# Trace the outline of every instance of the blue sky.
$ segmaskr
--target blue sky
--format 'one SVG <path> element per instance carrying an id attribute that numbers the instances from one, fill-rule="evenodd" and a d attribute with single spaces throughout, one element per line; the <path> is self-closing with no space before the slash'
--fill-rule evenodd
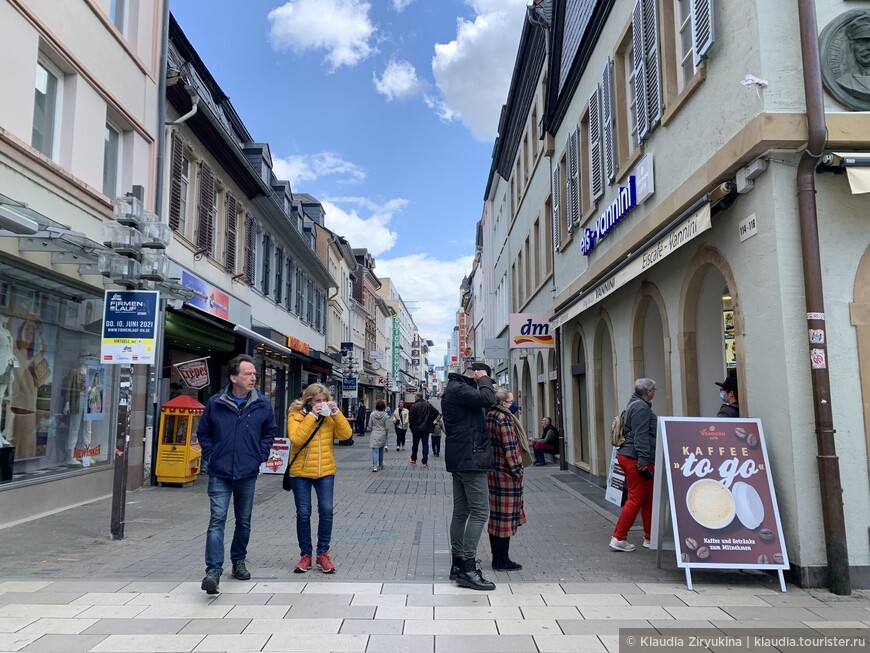
<path id="1" fill-rule="evenodd" d="M 174 16 L 256 140 L 269 143 L 278 176 L 290 179 L 294 191 L 310 193 L 325 204 L 327 226 L 348 239 L 354 247 L 367 247 L 376 258 L 376 275 L 392 278 L 406 302 L 417 302 L 412 313 L 423 337 L 435 340 L 439 363 L 452 329 L 462 276 L 469 271 L 474 251 L 475 226 L 480 217 L 500 109 L 506 98 L 527 0 L 170 0 Z"/>

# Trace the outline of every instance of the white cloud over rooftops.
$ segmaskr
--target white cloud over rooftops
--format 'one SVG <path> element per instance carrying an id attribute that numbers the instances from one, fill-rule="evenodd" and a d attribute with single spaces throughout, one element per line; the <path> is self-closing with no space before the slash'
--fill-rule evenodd
<path id="1" fill-rule="evenodd" d="M 377 91 L 391 101 L 411 98 L 419 94 L 423 87 L 422 83 L 418 78 L 414 67 L 409 61 L 391 59 L 380 77 L 373 73 L 373 82 Z"/>

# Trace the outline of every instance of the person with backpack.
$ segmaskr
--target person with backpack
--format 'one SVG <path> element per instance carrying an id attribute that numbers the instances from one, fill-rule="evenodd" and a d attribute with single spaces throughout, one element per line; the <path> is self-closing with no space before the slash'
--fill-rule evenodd
<path id="1" fill-rule="evenodd" d="M 622 433 L 624 440 L 617 450 L 617 461 L 624 474 L 628 490 L 627 500 L 622 509 L 611 538 L 609 546 L 614 551 L 629 552 L 637 549 L 626 538 L 640 511 L 644 532 L 643 547 L 649 548 L 651 525 L 653 477 L 657 434 L 657 417 L 652 410 L 652 401 L 656 392 L 656 382 L 648 378 L 640 378 L 634 382 L 634 391 L 624 411 Z"/>

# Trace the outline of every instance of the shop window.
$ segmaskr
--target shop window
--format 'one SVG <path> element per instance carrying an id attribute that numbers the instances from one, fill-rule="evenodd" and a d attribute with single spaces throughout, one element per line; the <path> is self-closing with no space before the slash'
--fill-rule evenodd
<path id="1" fill-rule="evenodd" d="M 49 477 L 72 470 L 110 465 L 112 461 L 110 442 L 115 422 L 117 376 L 115 366 L 101 364 L 99 328 L 103 302 L 98 296 L 81 299 L 82 289 L 69 287 L 56 279 L 42 285 L 36 274 L 23 272 L 19 266 L 0 259 L 0 340 L 0 433 L 4 442 L 4 465 L 0 465 L 0 482 L 12 482 Z"/>
<path id="2" fill-rule="evenodd" d="M 56 161 L 58 157 L 60 130 L 61 102 L 64 77 L 60 70 L 45 58 L 41 56 L 37 62 L 36 71 L 32 137 L 31 144 L 34 148 L 46 156 Z"/>

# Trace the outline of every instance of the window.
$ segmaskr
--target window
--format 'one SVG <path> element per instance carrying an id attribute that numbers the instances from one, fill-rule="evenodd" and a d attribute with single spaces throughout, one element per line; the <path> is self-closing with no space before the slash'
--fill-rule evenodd
<path id="1" fill-rule="evenodd" d="M 696 69 L 694 63 L 694 51 L 692 41 L 692 23 L 691 0 L 674 0 L 674 20 L 676 55 L 676 75 L 677 93 L 681 92 L 695 73 Z"/>
<path id="2" fill-rule="evenodd" d="M 562 195 L 560 182 L 561 176 L 561 164 L 556 164 L 552 171 L 551 182 L 551 211 L 552 237 L 553 250 L 558 250 L 561 244 L 561 195 Z"/>
<path id="3" fill-rule="evenodd" d="M 180 210 L 178 231 L 184 233 L 186 222 L 190 182 L 190 176 L 191 162 L 186 155 L 182 155 L 181 181 Z"/>
<path id="4" fill-rule="evenodd" d="M 712 0 L 674 0 L 662 4 L 661 9 L 663 82 L 667 112 L 662 117 L 663 124 L 667 123 L 677 111 L 682 103 L 704 78 L 704 70 L 700 62 L 706 57 L 714 41 L 714 29 Z"/>
<path id="5" fill-rule="evenodd" d="M 253 218 L 250 214 L 246 214 L 245 221 L 245 249 L 244 272 L 246 283 L 253 286 L 255 283 L 256 259 L 256 224 Z"/>
<path id="6" fill-rule="evenodd" d="M 126 10 L 126 0 L 111 0 L 110 5 L 109 17 L 112 22 L 121 33 L 125 34 Z"/>
<path id="7" fill-rule="evenodd" d="M 306 321 L 309 325 L 313 325 L 314 315 L 314 285 L 312 279 L 306 279 L 306 297 L 307 301 L 306 308 Z"/>
<path id="8" fill-rule="evenodd" d="M 201 161 L 199 172 L 199 199 L 196 241 L 199 253 L 214 255 L 214 232 L 217 207 L 217 192 L 214 175 L 207 163 Z"/>
<path id="9" fill-rule="evenodd" d="M 186 234 L 191 176 L 192 161 L 185 151 L 184 143 L 177 131 L 172 131 L 170 139 L 170 181 L 169 204 L 169 227 L 182 235 Z"/>
<path id="10" fill-rule="evenodd" d="M 271 234 L 263 234 L 262 241 L 262 268 L 260 288 L 264 295 L 269 296 L 271 285 L 271 269 L 273 257 Z"/>
<path id="11" fill-rule="evenodd" d="M 57 158 L 59 135 L 59 123 L 63 76 L 54 66 L 41 57 L 37 62 L 36 73 L 32 138 L 31 145 L 41 153 L 53 159 Z"/>
<path id="12" fill-rule="evenodd" d="M 303 317 L 305 282 L 304 274 L 301 268 L 297 267 L 296 270 L 296 295 L 295 314 L 301 318 Z"/>
<path id="13" fill-rule="evenodd" d="M 238 221 L 238 204 L 236 199 L 232 193 L 227 192 L 225 202 L 225 267 L 231 274 L 235 274 L 237 257 Z"/>
<path id="14" fill-rule="evenodd" d="M 528 182 L 530 165 L 529 139 L 528 134 L 525 134 L 523 140 L 523 159 L 524 181 L 526 183 Z"/>
<path id="15" fill-rule="evenodd" d="M 545 232 L 543 244 L 545 267 L 545 276 L 552 272 L 553 258 L 553 253 L 554 247 L 550 246 L 553 242 L 553 205 L 551 196 L 545 203 L 545 209 L 544 228 Z"/>
<path id="16" fill-rule="evenodd" d="M 531 118 L 531 146 L 534 160 L 536 160 L 539 148 L 538 121 L 538 114 L 537 103 L 536 101 L 532 109 Z"/>
<path id="17" fill-rule="evenodd" d="M 113 200 L 119 194 L 118 184 L 119 178 L 119 170 L 121 158 L 121 141 L 120 132 L 109 123 L 107 122 L 105 126 L 104 137 L 104 162 L 102 186 L 102 193 Z"/>
<path id="18" fill-rule="evenodd" d="M 282 301 L 283 285 L 284 255 L 284 249 L 280 246 L 275 246 L 275 267 L 274 300 L 280 305 Z"/>
<path id="19" fill-rule="evenodd" d="M 319 290 L 315 290 L 315 318 L 314 325 L 317 331 L 323 333 L 323 293 Z"/>
<path id="20" fill-rule="evenodd" d="M 540 220 L 536 219 L 533 226 L 533 238 L 532 245 L 534 253 L 534 269 L 533 271 L 535 288 L 542 282 L 541 268 L 541 264 L 540 235 Z"/>
<path id="21" fill-rule="evenodd" d="M 587 180 L 591 179 L 592 173 L 590 169 L 590 110 L 588 104 L 581 118 L 578 136 L 578 142 L 579 148 L 578 157 L 580 168 L 580 180 Z M 594 206 L 592 198 L 590 183 L 578 183 L 580 190 L 579 196 L 580 208 L 580 215 L 585 216 L 590 209 Z"/>
<path id="22" fill-rule="evenodd" d="M 636 98 L 635 87 L 635 71 L 632 59 L 632 34 L 631 23 L 629 23 L 616 49 L 616 60 L 613 68 L 614 76 L 614 94 L 616 138 L 617 164 L 618 169 L 624 171 L 628 169 L 628 162 L 631 156 L 638 150 L 639 142 L 637 134 Z"/>
<path id="23" fill-rule="evenodd" d="M 294 261 L 288 255 L 286 262 L 286 284 L 284 300 L 284 305 L 288 311 L 292 311 L 293 306 L 293 284 L 295 273 Z"/>
<path id="24" fill-rule="evenodd" d="M 534 288 L 531 270 L 533 263 L 530 256 L 530 251 L 531 249 L 529 236 L 527 237 L 524 244 L 523 254 L 525 263 L 524 274 L 525 272 L 525 281 L 526 295 L 530 297 Z"/>
<path id="25" fill-rule="evenodd" d="M 657 0 L 637 0 L 632 15 L 632 59 L 635 75 L 635 92 L 638 139 L 645 140 L 659 123 L 662 115 L 663 107 L 661 84 L 661 72 L 659 56 L 659 17 Z"/>

